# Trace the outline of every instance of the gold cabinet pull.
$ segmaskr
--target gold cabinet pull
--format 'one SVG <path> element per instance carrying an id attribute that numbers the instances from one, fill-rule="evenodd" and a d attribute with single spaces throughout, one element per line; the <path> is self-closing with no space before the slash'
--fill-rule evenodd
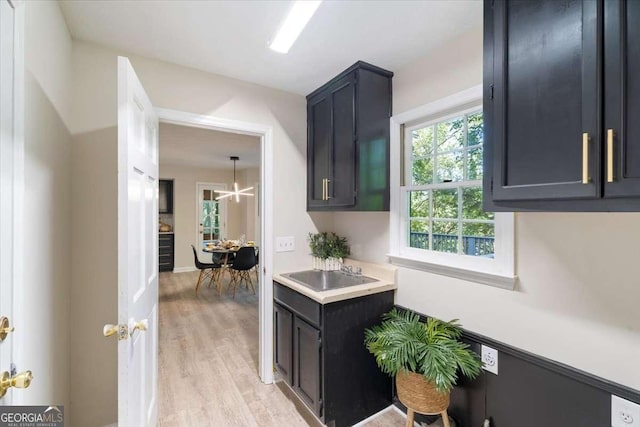
<path id="1" fill-rule="evenodd" d="M 103 328 L 103 336 L 108 337 L 115 335 L 117 335 L 119 340 L 127 339 L 129 335 L 128 330 L 128 325 L 122 325 L 106 324 Z"/>
<path id="2" fill-rule="evenodd" d="M 33 380 L 33 376 L 31 371 L 25 371 L 18 374 L 12 377 L 10 376 L 9 372 L 6 371 L 2 373 L 0 380 L 0 397 L 4 396 L 9 388 L 28 388 Z"/>
<path id="3" fill-rule="evenodd" d="M 590 181 L 589 172 L 589 133 L 583 133 L 582 144 L 583 151 L 582 156 L 582 183 L 587 185 Z"/>
<path id="4" fill-rule="evenodd" d="M 4 341 L 9 333 L 14 332 L 14 327 L 11 327 L 10 324 L 9 319 L 6 317 L 2 316 L 1 318 L 0 316 L 0 342 Z"/>
<path id="5" fill-rule="evenodd" d="M 322 200 L 325 201 L 327 200 L 328 187 L 327 182 L 328 180 L 325 178 L 323 178 L 322 183 Z"/>
<path id="6" fill-rule="evenodd" d="M 614 167 L 613 162 L 614 152 L 613 148 L 614 140 L 614 133 L 613 129 L 608 129 L 607 132 L 607 182 L 611 183 L 614 182 Z"/>
<path id="7" fill-rule="evenodd" d="M 329 194 L 329 184 L 331 181 L 332 180 L 326 179 L 326 200 L 329 200 L 331 198 Z"/>

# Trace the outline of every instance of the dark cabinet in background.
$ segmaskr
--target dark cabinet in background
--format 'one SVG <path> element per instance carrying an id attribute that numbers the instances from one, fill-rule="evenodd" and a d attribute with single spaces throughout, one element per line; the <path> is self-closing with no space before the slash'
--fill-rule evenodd
<path id="1" fill-rule="evenodd" d="M 281 284 L 274 282 L 274 358 L 277 371 L 299 398 L 325 425 L 335 427 L 350 426 L 389 406 L 391 402 L 391 379 L 380 371 L 373 356 L 366 350 L 364 343 L 364 330 L 380 322 L 381 315 L 393 307 L 393 290 L 326 304 L 321 304 Z"/>
<path id="2" fill-rule="evenodd" d="M 393 73 L 360 61 L 320 88 L 307 96 L 308 149 L 307 154 L 307 210 L 337 210 L 380 211 L 389 210 L 389 119 L 391 115 L 391 80 Z"/>
<path id="3" fill-rule="evenodd" d="M 640 206 L 640 123 L 627 120 L 631 116 L 640 114 L 640 49 L 631 41 L 640 36 L 636 23 L 640 21 L 640 9 L 636 1 L 615 0 L 604 2 L 600 0 L 565 1 L 549 0 L 524 1 L 502 0 L 485 0 L 484 31 L 485 203 L 486 210 L 556 210 L 560 211 L 637 210 Z"/>
<path id="4" fill-rule="evenodd" d="M 158 255 L 159 257 L 159 271 L 173 271 L 174 267 L 174 233 L 161 233 L 158 235 L 159 241 Z"/>
<path id="5" fill-rule="evenodd" d="M 159 180 L 159 191 L 158 206 L 158 210 L 160 214 L 173 214 L 173 180 Z"/>

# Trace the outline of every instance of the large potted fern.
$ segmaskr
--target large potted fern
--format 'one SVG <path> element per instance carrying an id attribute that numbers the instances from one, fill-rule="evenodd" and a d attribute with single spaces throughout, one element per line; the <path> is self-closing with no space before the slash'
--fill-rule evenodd
<path id="1" fill-rule="evenodd" d="M 383 372 L 395 377 L 398 398 L 408 409 L 408 418 L 407 425 L 413 425 L 414 412 L 429 415 L 442 415 L 445 427 L 450 426 L 446 411 L 449 405 L 450 392 L 457 382 L 459 372 L 471 379 L 476 378 L 481 372 L 482 364 L 478 355 L 469 349 L 468 345 L 460 341 L 462 331 L 456 319 L 447 323 L 430 317 L 426 322 L 421 322 L 419 315 L 409 311 L 394 309 L 384 315 L 382 323 L 365 331 L 365 343 L 368 350 L 375 356 L 377 364 Z"/>

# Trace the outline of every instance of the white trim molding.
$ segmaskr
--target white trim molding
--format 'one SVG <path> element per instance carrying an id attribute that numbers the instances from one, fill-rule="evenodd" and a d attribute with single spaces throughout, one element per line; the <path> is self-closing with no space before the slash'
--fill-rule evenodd
<path id="1" fill-rule="evenodd" d="M 390 122 L 390 246 L 389 260 L 395 265 L 458 278 L 505 289 L 514 289 L 517 281 L 515 270 L 515 215 L 511 213 L 495 213 L 495 258 L 487 258 L 437 252 L 407 247 L 405 238 L 406 222 L 404 205 L 406 201 L 401 186 L 402 163 L 404 156 L 402 142 L 404 128 L 413 126 L 420 121 L 425 122 L 437 118 L 450 116 L 454 112 L 461 112 L 482 106 L 482 84 L 466 90 L 391 117 Z"/>
<path id="2" fill-rule="evenodd" d="M 233 133 L 245 134 L 260 137 L 261 143 L 261 187 L 258 195 L 262 209 L 261 223 L 260 254 L 261 281 L 259 287 L 259 374 L 263 383 L 270 384 L 274 381 L 273 366 L 273 287 L 269 284 L 273 271 L 273 198 L 273 130 L 271 126 L 253 123 L 162 108 L 156 108 L 156 112 L 161 122 Z"/>

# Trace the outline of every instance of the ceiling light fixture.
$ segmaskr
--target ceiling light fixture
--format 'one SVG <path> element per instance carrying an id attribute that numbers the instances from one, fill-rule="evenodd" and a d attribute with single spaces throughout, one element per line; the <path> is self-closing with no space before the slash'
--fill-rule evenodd
<path id="1" fill-rule="evenodd" d="M 282 25 L 270 45 L 270 49 L 283 53 L 287 53 L 302 31 L 316 11 L 322 0 L 310 1 L 294 1 L 294 4 Z"/>
<path id="2" fill-rule="evenodd" d="M 229 197 L 235 197 L 236 202 L 240 202 L 240 196 L 253 196 L 253 193 L 246 193 L 254 188 L 250 187 L 240 190 L 238 188 L 238 184 L 236 180 L 236 163 L 240 158 L 236 156 L 231 156 L 230 158 L 233 162 L 233 169 L 234 173 L 233 184 L 233 191 L 215 190 L 217 194 L 218 193 L 222 194 L 222 196 L 217 197 L 216 200 L 220 200 Z"/>

